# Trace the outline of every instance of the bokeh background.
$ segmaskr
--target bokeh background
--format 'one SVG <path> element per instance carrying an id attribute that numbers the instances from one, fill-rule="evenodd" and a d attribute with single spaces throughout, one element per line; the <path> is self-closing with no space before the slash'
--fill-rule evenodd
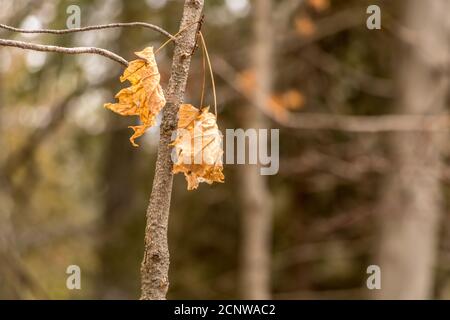
<path id="1" fill-rule="evenodd" d="M 171 259 L 169 299 L 227 299 L 250 298 L 299 299 L 405 298 L 450 298 L 449 177 L 446 150 L 449 144 L 445 131 L 427 132 L 436 122 L 421 122 L 413 117 L 385 118 L 394 114 L 441 116 L 445 127 L 448 106 L 450 15 L 449 0 L 400 0 L 396 1 L 360 0 L 206 0 L 203 29 L 216 78 L 219 128 L 280 128 L 280 169 L 276 176 L 260 176 L 256 165 L 225 165 L 225 184 L 201 185 L 197 191 L 187 191 L 184 176 L 175 176 L 169 231 Z M 123 118 L 103 108 L 104 103 L 114 101 L 114 93 L 124 86 L 118 79 L 124 67 L 95 54 L 73 56 L 0 47 L 0 270 L 0 299 L 137 299 L 140 294 L 140 265 L 143 254 L 145 216 L 154 172 L 159 128 L 150 129 L 139 141 L 141 147 L 133 149 L 128 140 L 135 118 Z M 0 0 L 0 23 L 23 28 L 66 28 L 67 6 L 75 4 L 81 8 L 81 26 L 114 22 L 142 21 L 157 24 L 176 34 L 182 14 L 183 0 L 80 0 L 76 1 Z M 159 47 L 166 39 L 158 33 L 143 28 L 126 28 L 65 35 L 23 35 L 0 29 L 0 38 L 66 46 L 93 46 L 106 48 L 132 61 L 134 52 L 149 46 Z M 203 74 L 201 50 L 197 50 L 192 61 L 185 101 L 199 104 Z M 168 82 L 173 47 L 171 43 L 157 57 L 163 88 Z M 82 268 L 82 290 L 66 289 L 66 267 L 75 264 Z M 382 30 L 368 30 L 366 8 L 373 3 L 382 9 Z M 381 266 L 382 290 L 369 290 L 366 285 L 368 265 Z M 212 104 L 212 89 L 208 82 L 206 100 Z M 416 131 L 405 131 L 411 125 Z"/>

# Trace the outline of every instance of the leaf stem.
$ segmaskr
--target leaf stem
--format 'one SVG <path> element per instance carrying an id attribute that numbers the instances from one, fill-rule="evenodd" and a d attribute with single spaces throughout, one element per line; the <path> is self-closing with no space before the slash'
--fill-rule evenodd
<path id="1" fill-rule="evenodd" d="M 205 40 L 201 31 L 199 31 L 199 33 L 202 43 L 202 45 L 206 54 L 206 57 L 210 73 L 212 86 L 213 92 L 214 104 L 214 108 L 216 117 L 217 119 L 217 101 L 215 85 L 214 76 L 210 59 L 206 44 Z"/>
<path id="2" fill-rule="evenodd" d="M 200 104 L 200 108 L 204 107 L 203 106 L 204 101 L 204 97 L 206 82 L 206 65 L 205 50 L 203 44 L 202 46 L 202 87 Z"/>
<path id="3" fill-rule="evenodd" d="M 179 35 L 187 29 L 193 25 L 197 24 L 201 21 L 197 21 L 188 25 L 182 29 L 178 31 L 178 32 L 165 42 L 156 50 L 154 54 L 156 55 L 157 53 L 169 43 L 176 40 Z"/>

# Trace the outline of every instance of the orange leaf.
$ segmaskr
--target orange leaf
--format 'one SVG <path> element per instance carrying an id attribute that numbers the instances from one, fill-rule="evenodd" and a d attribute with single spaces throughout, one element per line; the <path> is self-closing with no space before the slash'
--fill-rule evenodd
<path id="1" fill-rule="evenodd" d="M 291 110 L 295 110 L 299 109 L 303 107 L 305 102 L 305 99 L 303 95 L 300 91 L 293 89 L 292 89 L 283 93 L 281 98 L 283 102 L 283 104 L 286 108 Z"/>
<path id="2" fill-rule="evenodd" d="M 313 21 L 308 17 L 299 17 L 295 19 L 295 29 L 298 34 L 302 36 L 309 37 L 313 35 L 316 31 L 316 27 Z"/>
<path id="3" fill-rule="evenodd" d="M 222 149 L 222 137 L 220 132 L 216 123 L 216 116 L 209 112 L 209 106 L 200 110 L 189 104 L 184 104 L 180 106 L 178 117 L 178 123 L 177 136 L 175 140 L 172 144 L 175 148 L 176 156 L 173 167 L 173 174 L 183 172 L 188 184 L 187 189 L 190 190 L 196 189 L 201 181 L 210 184 L 214 182 L 223 182 L 224 180 L 222 161 L 223 150 Z"/>
<path id="4" fill-rule="evenodd" d="M 288 110 L 296 110 L 302 108 L 304 104 L 305 100 L 304 96 L 299 90 L 292 89 L 280 94 L 272 95 L 268 100 L 267 104 L 274 117 L 279 120 L 283 121 L 287 120 L 289 115 Z"/>
<path id="5" fill-rule="evenodd" d="M 130 87 L 120 90 L 115 97 L 120 101 L 117 103 L 106 103 L 104 107 L 123 116 L 139 116 L 142 125 L 132 126 L 128 127 L 134 130 L 134 134 L 130 138 L 130 142 L 136 147 L 135 139 L 143 135 L 147 129 L 155 124 L 155 118 L 165 104 L 165 100 L 163 91 L 160 85 L 160 77 L 152 47 L 146 47 L 143 51 L 135 52 L 139 59 L 131 61 L 121 77 L 119 81 L 123 82 L 127 80 L 131 83 Z"/>
<path id="6" fill-rule="evenodd" d="M 253 93 L 256 87 L 256 79 L 255 74 L 253 70 L 248 69 L 241 72 L 237 75 L 237 83 L 243 92 L 249 95 Z"/>
<path id="7" fill-rule="evenodd" d="M 284 105 L 283 104 L 282 98 L 280 96 L 274 95 L 269 98 L 268 101 L 267 106 L 268 104 L 269 109 L 275 118 L 280 121 L 286 121 L 288 117 L 288 113 Z"/>
<path id="8" fill-rule="evenodd" d="M 308 4 L 314 9 L 319 12 L 323 11 L 329 8 L 330 4 L 329 0 L 308 0 Z"/>

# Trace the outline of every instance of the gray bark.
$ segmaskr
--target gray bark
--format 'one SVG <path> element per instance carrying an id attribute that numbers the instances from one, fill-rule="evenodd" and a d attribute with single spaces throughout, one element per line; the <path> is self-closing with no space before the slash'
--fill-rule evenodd
<path id="1" fill-rule="evenodd" d="M 242 245 L 241 258 L 242 264 L 241 275 L 241 294 L 244 299 L 270 299 L 271 250 L 272 216 L 271 195 L 268 189 L 266 178 L 260 175 L 259 166 L 246 165 L 242 169 L 241 181 L 243 210 L 242 215 Z M 254 104 L 260 107 L 250 106 L 245 115 L 245 127 L 250 128 L 268 128 L 267 120 L 259 108 L 267 108 L 267 102 L 270 96 L 273 69 L 272 65 L 273 39 L 271 19 L 272 11 L 272 0 L 259 0 L 254 2 L 254 25 L 255 41 L 251 54 L 256 81 L 256 86 L 253 98 Z"/>
<path id="2" fill-rule="evenodd" d="M 380 223 L 381 227 L 380 241 L 378 251 L 378 259 L 381 269 L 381 290 L 375 293 L 375 298 L 390 299 L 427 299 L 432 298 L 440 218 L 442 214 L 441 191 L 439 180 L 442 165 L 443 133 L 421 132 L 392 134 L 390 143 L 393 166 L 387 179 L 381 201 Z M 397 104 L 398 112 L 410 114 L 438 114 L 445 111 L 446 99 L 449 82 L 448 64 L 449 48 L 448 30 L 445 25 L 450 11 L 450 2 L 443 0 L 426 1 L 418 0 L 406 1 L 404 25 L 418 36 L 414 45 L 401 51 L 397 68 L 398 99 Z"/>
<path id="3" fill-rule="evenodd" d="M 191 58 L 191 53 L 194 46 L 197 27 L 195 23 L 200 19 L 204 3 L 204 0 L 186 0 L 180 27 L 180 31 L 189 26 L 176 41 L 171 73 L 166 94 L 167 103 L 163 109 L 163 114 L 160 132 L 160 138 L 154 180 L 147 213 L 147 222 L 145 236 L 144 256 L 141 267 L 141 299 L 160 300 L 165 299 L 169 285 L 168 272 L 169 268 L 168 231 L 168 223 L 172 186 L 173 179 L 171 153 L 172 148 L 170 144 L 174 130 L 176 130 L 178 109 L 183 100 Z"/>

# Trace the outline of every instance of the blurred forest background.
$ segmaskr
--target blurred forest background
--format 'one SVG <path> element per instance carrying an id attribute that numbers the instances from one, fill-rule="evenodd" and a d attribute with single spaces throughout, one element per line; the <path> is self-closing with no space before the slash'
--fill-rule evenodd
<path id="1" fill-rule="evenodd" d="M 183 175 L 175 176 L 169 230 L 171 261 L 169 295 L 171 299 L 214 299 L 259 298 L 290 299 L 413 298 L 450 298 L 450 222 L 448 208 L 450 174 L 447 165 L 448 131 L 431 131 L 435 126 L 448 127 L 449 85 L 450 5 L 448 0 L 344 0 L 206 0 L 204 31 L 216 78 L 220 128 L 280 128 L 280 171 L 275 176 L 261 176 L 255 165 L 225 165 L 225 184 L 201 185 L 197 191 L 187 191 Z M 140 292 L 140 275 L 146 212 L 154 172 L 159 128 L 153 128 L 140 139 L 140 148 L 133 148 L 129 142 L 131 118 L 123 118 L 103 108 L 122 86 L 118 79 L 124 67 L 97 55 L 66 55 L 0 47 L 0 285 L 0 299 L 138 299 Z M 0 0 L 0 23 L 23 28 L 66 28 L 67 6 L 74 4 L 81 8 L 81 26 L 114 22 L 142 21 L 157 24 L 174 34 L 178 29 L 184 1 L 166 0 L 80 0 L 76 1 Z M 132 61 L 135 52 L 149 46 L 159 47 L 166 39 L 154 31 L 138 28 L 93 31 L 66 35 L 29 35 L 0 30 L 0 38 L 64 46 L 93 46 L 106 48 Z M 201 53 L 198 49 L 192 61 L 185 101 L 199 101 L 202 79 Z M 173 45 L 168 46 L 157 56 L 162 86 L 166 86 L 170 72 Z M 78 264 L 82 273 L 82 290 L 66 289 L 66 267 Z M 366 26 L 368 5 L 379 5 L 382 11 L 382 30 L 369 30 Z M 381 266 L 382 290 L 367 290 L 368 265 Z M 420 115 L 434 115 L 433 121 L 422 121 Z M 207 102 L 213 102 L 208 88 Z"/>

